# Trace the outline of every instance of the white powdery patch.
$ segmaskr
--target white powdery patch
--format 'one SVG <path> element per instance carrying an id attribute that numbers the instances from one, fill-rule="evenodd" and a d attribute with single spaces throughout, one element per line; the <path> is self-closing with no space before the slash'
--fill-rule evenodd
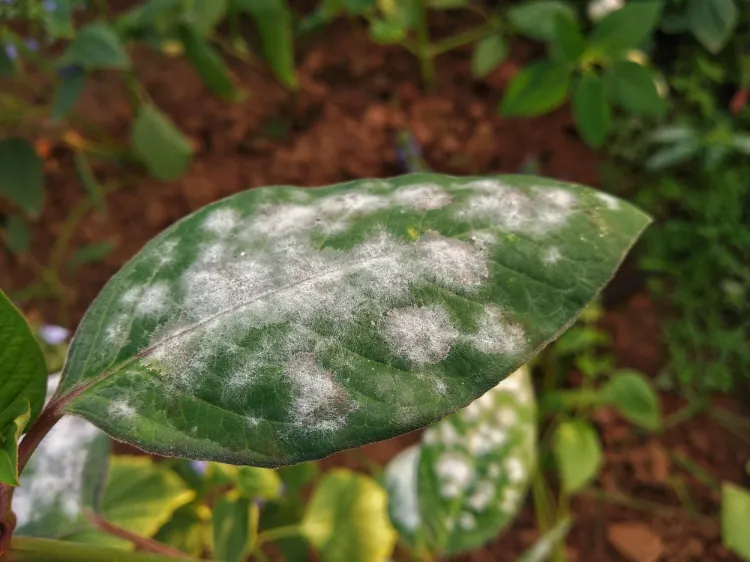
<path id="1" fill-rule="evenodd" d="M 513 483 L 519 483 L 524 480 L 526 471 L 523 463 L 518 457 L 509 457 L 505 463 L 505 468 L 509 481 Z"/>
<path id="2" fill-rule="evenodd" d="M 111 417 L 121 419 L 130 419 L 136 415 L 136 408 L 130 404 L 129 400 L 113 400 L 108 408 L 108 413 Z"/>
<path id="3" fill-rule="evenodd" d="M 144 289 L 144 286 L 133 286 L 126 291 L 122 294 L 119 300 L 120 304 L 127 307 L 135 305 L 139 302 Z"/>
<path id="4" fill-rule="evenodd" d="M 464 457 L 456 453 L 446 451 L 441 454 L 434 466 L 434 470 L 440 482 L 440 493 L 443 498 L 448 499 L 456 498 L 469 487 L 474 477 L 474 470 L 471 462 Z"/>
<path id="5" fill-rule="evenodd" d="M 517 356 L 525 350 L 526 345 L 525 332 L 520 325 L 505 322 L 502 311 L 497 306 L 487 306 L 479 320 L 479 326 L 476 333 L 467 337 L 467 341 L 475 347 L 480 353 L 502 354 Z"/>
<path id="6" fill-rule="evenodd" d="M 396 203 L 413 209 L 426 211 L 438 209 L 444 207 L 450 203 L 452 198 L 440 185 L 433 183 L 427 183 L 407 186 L 396 190 L 393 197 Z"/>
<path id="7" fill-rule="evenodd" d="M 503 497 L 500 506 L 501 511 L 508 514 L 516 512 L 522 498 L 522 495 L 520 491 L 514 488 L 506 487 L 503 492 Z"/>
<path id="8" fill-rule="evenodd" d="M 105 341 L 111 344 L 122 340 L 128 327 L 129 317 L 121 314 L 116 317 L 104 330 Z"/>
<path id="9" fill-rule="evenodd" d="M 479 286 L 488 276 L 487 260 L 482 248 L 462 241 L 442 236 L 430 230 L 420 240 L 419 247 L 431 275 L 440 282 L 452 285 L 458 285 L 466 287 Z"/>
<path id="10" fill-rule="evenodd" d="M 561 250 L 557 247 L 549 247 L 545 252 L 543 258 L 543 262 L 548 265 L 552 265 L 557 263 L 562 257 Z"/>
<path id="11" fill-rule="evenodd" d="M 158 243 L 160 244 L 153 250 L 152 255 L 159 267 L 166 266 L 174 260 L 174 251 L 178 244 L 177 240 L 169 240 Z"/>
<path id="12" fill-rule="evenodd" d="M 299 353 L 293 357 L 285 370 L 285 374 L 293 383 L 295 396 L 292 411 L 292 416 L 295 424 L 300 427 L 313 430 L 331 431 L 338 429 L 345 424 L 347 415 L 357 407 L 356 403 L 352 401 L 344 389 L 335 381 L 335 377 L 331 371 L 326 370 L 316 363 L 314 354 L 308 353 Z"/>
<path id="13" fill-rule="evenodd" d="M 467 183 L 462 187 L 471 189 L 475 192 L 457 212 L 458 217 L 464 219 L 479 219 L 488 220 L 510 231 L 535 235 L 544 234 L 565 224 L 575 208 L 577 198 L 572 192 L 558 188 L 534 187 L 529 194 L 519 189 L 508 186 L 499 181 L 484 180 Z"/>
<path id="14" fill-rule="evenodd" d="M 459 333 L 455 328 L 447 311 L 438 305 L 433 305 L 425 307 L 408 307 L 389 311 L 384 322 L 384 337 L 396 355 L 403 357 L 418 365 L 438 363 L 447 356 L 453 343 L 458 338 Z"/>
<path id="15" fill-rule="evenodd" d="M 204 221 L 202 227 L 207 231 L 222 237 L 227 235 L 240 225 L 240 216 L 239 212 L 231 208 L 222 208 L 211 211 Z"/>
<path id="16" fill-rule="evenodd" d="M 458 518 L 458 524 L 461 529 L 466 530 L 472 530 L 476 528 L 476 520 L 474 516 L 470 513 L 461 513 Z"/>
<path id="17" fill-rule="evenodd" d="M 509 436 L 505 430 L 488 423 L 481 425 L 477 430 L 469 435 L 468 440 L 468 449 L 473 455 L 480 456 L 484 456 L 494 452 L 508 442 Z"/>
<path id="18" fill-rule="evenodd" d="M 617 210 L 620 205 L 620 201 L 615 197 L 611 195 L 604 193 L 596 193 L 596 197 L 610 210 Z"/>
<path id="19" fill-rule="evenodd" d="M 476 512 L 482 512 L 490 505 L 495 497 L 496 492 L 495 487 L 491 482 L 483 480 L 478 483 L 468 501 L 469 506 Z"/>
<path id="20" fill-rule="evenodd" d="M 200 263 L 209 264 L 220 262 L 227 258 L 227 249 L 225 245 L 219 242 L 214 243 L 208 244 L 202 247 L 199 253 L 198 260 Z"/>
<path id="21" fill-rule="evenodd" d="M 420 449 L 417 445 L 408 448 L 398 455 L 389 463 L 386 473 L 386 482 L 389 489 L 389 510 L 395 522 L 409 531 L 414 531 L 420 527 L 422 520 L 419 508 L 419 501 L 417 489 L 417 478 Z"/>
<path id="22" fill-rule="evenodd" d="M 144 288 L 141 292 L 135 308 L 135 314 L 143 316 L 154 316 L 163 314 L 170 306 L 170 290 L 168 284 L 164 282 L 159 282 Z"/>
<path id="23" fill-rule="evenodd" d="M 590 19 L 595 22 L 603 18 L 612 12 L 621 9 L 625 4 L 625 0 L 590 0 L 587 8 L 587 12 Z"/>
<path id="24" fill-rule="evenodd" d="M 66 415 L 50 431 L 37 448 L 21 478 L 21 486 L 15 490 L 13 501 L 13 510 L 16 515 L 18 527 L 21 528 L 56 507 L 66 518 L 76 518 L 80 512 L 82 476 L 90 442 L 101 433 L 90 423 L 82 419 Z M 47 399 L 51 397 L 59 381 L 59 375 L 48 378 Z"/>

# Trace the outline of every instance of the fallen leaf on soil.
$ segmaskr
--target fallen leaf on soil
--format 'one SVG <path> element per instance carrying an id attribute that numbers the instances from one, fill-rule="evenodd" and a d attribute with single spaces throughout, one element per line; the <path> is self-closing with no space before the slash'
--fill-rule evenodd
<path id="1" fill-rule="evenodd" d="M 664 551 L 664 546 L 660 537 L 644 524 L 627 522 L 607 525 L 607 538 L 611 545 L 628 560 L 634 562 L 656 562 Z"/>

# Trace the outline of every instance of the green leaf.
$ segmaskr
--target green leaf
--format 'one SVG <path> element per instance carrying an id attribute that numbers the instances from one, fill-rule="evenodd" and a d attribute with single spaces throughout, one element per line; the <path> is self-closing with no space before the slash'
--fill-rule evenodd
<path id="1" fill-rule="evenodd" d="M 86 74 L 83 70 L 79 71 L 72 71 L 64 73 L 57 87 L 52 104 L 51 114 L 52 120 L 56 122 L 66 117 L 77 101 L 84 88 L 86 80 Z"/>
<path id="2" fill-rule="evenodd" d="M 157 533 L 153 538 L 157 541 L 196 557 L 200 557 L 208 547 L 211 536 L 210 511 L 206 506 L 194 502 L 177 509 L 170 520 Z"/>
<path id="3" fill-rule="evenodd" d="M 191 2 L 188 10 L 187 17 L 190 23 L 190 26 L 197 30 L 201 35 L 206 36 L 210 35 L 221 21 L 225 18 L 229 7 L 229 0 L 210 0 L 212 1 Z"/>
<path id="4" fill-rule="evenodd" d="M 131 133 L 131 144 L 135 153 L 143 162 L 154 177 L 162 181 L 168 181 L 179 177 L 186 171 L 191 159 L 193 150 L 189 141 L 156 106 L 143 104 L 139 108 Z"/>
<path id="5" fill-rule="evenodd" d="M 426 0 L 429 8 L 441 10 L 462 8 L 468 6 L 470 0 Z"/>
<path id="6" fill-rule="evenodd" d="M 106 214 L 106 205 L 105 196 L 101 187 L 91 167 L 84 151 L 77 149 L 74 153 L 74 160 L 77 173 L 86 192 L 94 206 L 101 212 Z"/>
<path id="7" fill-rule="evenodd" d="M 229 100 L 237 99 L 237 94 L 232 81 L 230 71 L 220 56 L 192 25 L 185 23 L 178 26 L 178 32 L 185 49 L 185 54 L 187 58 L 202 78 L 204 82 L 214 93 L 223 98 Z"/>
<path id="8" fill-rule="evenodd" d="M 739 19 L 739 11 L 734 0 L 688 0 L 687 7 L 687 18 L 690 29 L 698 41 L 710 52 L 717 53 L 721 51 L 731 38 Z"/>
<path id="9" fill-rule="evenodd" d="M 649 140 L 656 143 L 672 144 L 672 143 L 695 140 L 697 136 L 695 131 L 691 127 L 687 126 L 676 125 L 674 126 L 667 126 L 661 127 L 655 131 L 650 135 Z"/>
<path id="10" fill-rule="evenodd" d="M 598 22 L 591 33 L 589 39 L 589 48 L 594 51 L 612 57 L 623 56 L 626 52 L 639 46 L 650 36 L 659 20 L 663 3 L 659 0 L 642 0 L 637 2 L 629 2 L 623 7 L 610 13 Z"/>
<path id="11" fill-rule="evenodd" d="M 560 423 L 555 429 L 552 437 L 553 443 L 553 450 L 558 467 L 561 484 L 564 491 L 572 493 L 585 487 L 598 475 L 602 462 L 602 453 L 600 441 L 595 429 L 591 424 L 583 420 L 574 420 Z"/>
<path id="12" fill-rule="evenodd" d="M 36 217 L 41 213 L 44 199 L 44 179 L 42 162 L 31 145 L 23 139 L 12 138 L 0 141 L 0 193 L 6 197 L 31 216 Z"/>
<path id="13" fill-rule="evenodd" d="M 241 6 L 251 14 L 255 20 L 260 37 L 263 54 L 277 78 L 289 89 L 296 90 L 298 86 L 294 57 L 294 40 L 292 16 L 288 5 L 287 0 L 241 0 Z"/>
<path id="14" fill-rule="evenodd" d="M 661 413 L 658 395 L 649 381 L 643 374 L 630 370 L 620 370 L 613 374 L 604 391 L 608 399 L 626 419 L 651 431 L 658 431 L 661 427 Z"/>
<path id="15" fill-rule="evenodd" d="M 278 472 L 284 484 L 286 491 L 289 495 L 296 495 L 305 486 L 319 475 L 320 469 L 317 463 L 313 461 L 307 462 L 285 467 L 281 467 Z"/>
<path id="16" fill-rule="evenodd" d="M 746 155 L 750 155 L 750 135 L 746 134 L 733 134 L 731 141 L 731 147 L 736 151 Z"/>
<path id="17" fill-rule="evenodd" d="M 22 314 L 16 309 L 4 293 L 0 290 L 0 431 L 4 431 L 10 425 L 14 425 L 23 412 L 19 410 L 19 401 L 28 400 L 30 409 L 29 423 L 33 422 L 39 414 L 44 403 L 47 375 L 44 358 L 37 342 Z"/>
<path id="18" fill-rule="evenodd" d="M 534 116 L 546 113 L 558 107 L 564 103 L 567 93 L 572 71 L 571 67 L 566 63 L 545 60 L 529 64 L 515 76 L 509 85 L 499 109 L 504 116 Z"/>
<path id="19" fill-rule="evenodd" d="M 664 114 L 666 110 L 666 104 L 658 92 L 653 72 L 649 69 L 637 63 L 625 60 L 616 62 L 604 71 L 604 79 L 609 99 L 624 110 L 638 114 L 659 116 Z"/>
<path id="20" fill-rule="evenodd" d="M 77 64 L 88 70 L 111 69 L 123 70 L 130 67 L 130 60 L 119 38 L 112 28 L 102 23 L 94 23 L 83 26 L 77 33 L 63 56 L 63 60 L 68 63 Z"/>
<path id="21" fill-rule="evenodd" d="M 729 482 L 722 482 L 722 503 L 721 514 L 722 540 L 724 545 L 745 560 L 750 560 L 750 533 L 748 533 L 748 521 L 750 521 L 750 491 Z"/>
<path id="22" fill-rule="evenodd" d="M 536 461 L 536 407 L 528 369 L 524 367 L 506 379 L 463 410 L 428 428 L 424 434 L 420 446 L 405 450 L 386 467 L 386 488 L 389 494 L 389 511 L 391 519 L 403 538 L 417 551 L 422 547 L 434 554 L 454 555 L 459 552 L 472 550 L 490 541 L 512 522 L 523 503 Z"/>
<path id="23" fill-rule="evenodd" d="M 380 562 L 390 557 L 398 536 L 388 520 L 386 493 L 373 479 L 346 469 L 335 469 L 326 473 L 320 481 L 307 506 L 301 525 L 302 532 L 319 553 L 321 562 Z"/>
<path id="24" fill-rule="evenodd" d="M 224 562 L 241 562 L 247 559 L 253 547 L 257 532 L 258 508 L 247 498 L 233 498 L 225 496 L 220 499 L 214 504 L 212 516 L 213 540 L 213 555 L 215 559 Z"/>
<path id="25" fill-rule="evenodd" d="M 507 44 L 501 35 L 495 34 L 484 38 L 477 43 L 474 49 L 472 61 L 472 72 L 475 78 L 482 78 L 490 74 L 507 56 Z"/>
<path id="26" fill-rule="evenodd" d="M 374 43 L 386 45 L 400 43 L 406 36 L 409 30 L 403 21 L 380 18 L 370 20 L 369 33 L 370 38 Z"/>
<path id="27" fill-rule="evenodd" d="M 553 57 L 572 63 L 576 63 L 584 52 L 586 45 L 585 40 L 580 27 L 574 16 L 566 12 L 555 15 L 554 26 L 550 46 Z"/>
<path id="28" fill-rule="evenodd" d="M 51 36 L 57 38 L 64 37 L 68 38 L 73 36 L 75 32 L 72 16 L 73 8 L 71 5 L 71 0 L 56 0 L 45 7 L 43 20 L 46 32 Z"/>
<path id="29" fill-rule="evenodd" d="M 192 501 L 195 497 L 195 492 L 189 489 L 182 479 L 165 466 L 156 463 L 148 456 L 124 456 L 118 455 L 111 459 L 108 479 L 99 513 L 108 521 L 141 536 L 151 537 L 171 518 L 176 509 Z"/>
<path id="30" fill-rule="evenodd" d="M 100 262 L 109 255 L 115 246 L 112 242 L 108 241 L 98 243 L 94 243 L 78 247 L 67 264 L 68 271 L 72 273 L 82 266 L 87 264 Z"/>
<path id="31" fill-rule="evenodd" d="M 4 230 L 4 239 L 6 247 L 12 252 L 16 254 L 22 254 L 27 252 L 29 248 L 31 240 L 31 232 L 25 221 L 16 215 L 11 215 L 7 218 Z"/>
<path id="32" fill-rule="evenodd" d="M 31 413 L 29 400 L 25 397 L 21 397 L 2 413 L 4 417 L 14 416 L 11 422 L 0 428 L 0 484 L 6 484 L 12 486 L 18 486 L 18 441 L 29 423 Z"/>
<path id="33" fill-rule="evenodd" d="M 22 536 L 34 536 L 51 538 L 68 537 L 72 531 L 87 525 L 81 510 L 81 506 L 94 508 L 97 501 L 96 489 L 107 471 L 106 453 L 109 447 L 109 438 L 86 421 L 72 416 L 64 416 L 52 429 L 42 441 L 30 459 L 21 477 L 21 486 L 14 491 L 13 510 L 18 520 L 15 534 Z M 60 377 L 55 375 L 47 380 L 47 398 L 52 397 Z"/>
<path id="34" fill-rule="evenodd" d="M 545 562 L 550 559 L 556 546 L 564 541 L 572 526 L 572 521 L 566 518 L 560 520 L 549 530 L 536 541 L 518 560 L 518 562 Z"/>
<path id="35" fill-rule="evenodd" d="M 276 471 L 270 469 L 253 467 L 240 467 L 237 472 L 238 493 L 250 499 L 259 499 L 268 500 L 280 497 L 282 492 L 282 483 L 281 479 Z"/>
<path id="36" fill-rule="evenodd" d="M 576 124 L 581 135 L 588 145 L 595 148 L 602 146 L 612 126 L 611 111 L 606 96 L 603 82 L 599 76 L 590 73 L 582 75 L 575 85 L 572 97 L 572 108 Z"/>
<path id="37" fill-rule="evenodd" d="M 687 161 L 697 155 L 700 149 L 699 143 L 695 139 L 691 139 L 670 146 L 658 151 L 649 157 L 646 161 L 646 168 L 650 170 L 661 170 Z"/>
<path id="38" fill-rule="evenodd" d="M 435 174 L 412 174 L 386 180 L 362 180 L 320 188 L 273 187 L 249 190 L 210 205 L 171 226 L 153 240 L 108 282 L 83 319 L 72 342 L 61 388 L 66 411 L 88 419 L 118 439 L 154 453 L 238 464 L 272 467 L 314 459 L 423 427 L 473 401 L 529 360 L 541 348 L 561 333 L 607 282 L 649 219 L 630 204 L 580 186 L 528 175 L 460 178 Z"/>
<path id="39" fill-rule="evenodd" d="M 0 48 L 0 77 L 8 77 L 13 75 L 15 71 L 15 63 L 8 55 L 5 49 L 5 45 L 3 48 Z"/>
<path id="40" fill-rule="evenodd" d="M 511 5 L 507 13 L 508 18 L 512 25 L 521 33 L 529 37 L 542 41 L 550 41 L 553 37 L 555 30 L 555 20 L 560 15 L 564 15 L 576 20 L 576 11 L 566 2 L 551 0 L 533 0 Z"/>

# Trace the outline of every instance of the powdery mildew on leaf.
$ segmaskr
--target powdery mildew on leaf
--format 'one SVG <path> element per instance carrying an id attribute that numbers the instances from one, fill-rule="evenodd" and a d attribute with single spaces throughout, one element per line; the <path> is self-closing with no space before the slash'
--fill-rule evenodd
<path id="1" fill-rule="evenodd" d="M 389 495 L 389 512 L 400 528 L 410 533 L 415 531 L 420 527 L 422 520 L 420 512 L 417 485 L 417 473 L 420 450 L 416 444 L 402 451 L 387 464 L 385 473 L 386 485 L 391 491 Z"/>
<path id="2" fill-rule="evenodd" d="M 583 188 L 527 176 L 478 180 L 427 174 L 308 190 L 283 187 L 258 189 L 232 196 L 180 221 L 150 244 L 107 285 L 72 344 L 63 391 L 102 377 L 72 402 L 69 410 L 91 419 L 117 437 L 156 452 L 270 466 L 311 458 L 419 427 L 477 396 L 549 340 L 580 310 L 612 271 L 625 245 L 602 237 L 618 235 L 609 222 L 631 211 L 624 202 L 612 210 Z M 468 446 L 467 455 L 491 456 L 491 451 L 514 441 L 503 421 L 460 440 Z M 572 281 L 559 277 L 571 261 L 600 260 L 596 274 Z"/>
<path id="3" fill-rule="evenodd" d="M 80 418 L 66 416 L 59 421 L 40 443 L 21 477 L 21 486 L 14 491 L 12 508 L 17 518 L 17 531 L 19 535 L 53 536 L 59 529 L 76 521 L 81 513 L 83 474 L 90 448 L 95 439 L 108 439 L 105 435 L 90 423 Z M 48 381 L 48 399 L 53 395 L 59 381 L 60 376 L 51 376 Z"/>
<path id="4" fill-rule="evenodd" d="M 528 371 L 522 368 L 461 411 L 428 428 L 423 435 L 418 454 L 412 455 L 420 465 L 416 487 L 420 522 L 426 533 L 424 537 L 434 552 L 452 553 L 473 548 L 494 537 L 513 517 L 520 507 L 529 484 L 535 460 L 536 417 Z M 404 528 L 404 498 L 400 496 L 407 490 L 403 483 L 407 479 L 409 467 L 400 461 L 386 468 L 386 486 L 391 496 L 390 517 L 399 528 Z M 414 542 L 415 528 L 407 528 L 409 541 Z M 447 544 L 440 544 L 437 539 L 447 535 Z M 412 514 L 406 521 L 416 520 Z"/>

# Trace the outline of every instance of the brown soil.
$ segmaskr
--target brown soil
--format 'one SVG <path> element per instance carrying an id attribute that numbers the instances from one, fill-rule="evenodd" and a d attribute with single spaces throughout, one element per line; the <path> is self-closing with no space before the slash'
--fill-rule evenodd
<path id="1" fill-rule="evenodd" d="M 233 64 L 238 83 L 247 93 L 246 101 L 234 105 L 212 97 L 185 61 L 140 51 L 135 55 L 138 74 L 150 96 L 195 142 L 196 158 L 186 176 L 166 184 L 150 179 L 133 166 L 119 169 L 108 163 L 94 168 L 103 184 L 117 179 L 122 186 L 108 198 L 108 215 L 88 212 L 73 238 L 73 246 L 110 240 L 117 248 L 102 262 L 81 268 L 73 279 L 65 279 L 63 321 L 73 328 L 105 282 L 155 234 L 185 215 L 214 200 L 251 187 L 277 184 L 318 185 L 362 177 L 384 177 L 401 173 L 393 140 L 398 130 L 408 127 L 423 146 L 427 163 L 437 171 L 458 174 L 515 172 L 528 157 L 536 157 L 542 174 L 596 186 L 597 159 L 576 136 L 568 108 L 534 119 L 504 119 L 495 111 L 505 85 L 535 48 L 521 44 L 514 45 L 509 61 L 482 82 L 472 80 L 467 50 L 447 54 L 438 59 L 438 86 L 434 95 L 419 91 L 417 61 L 398 48 L 375 47 L 361 30 L 344 21 L 300 45 L 299 64 L 300 92 L 293 98 L 264 71 L 244 64 Z M 606 491 L 665 506 L 655 510 L 624 506 L 591 497 L 577 499 L 572 509 L 577 522 L 568 540 L 570 561 L 628 561 L 625 543 L 650 543 L 649 552 L 632 554 L 630 560 L 734 560 L 719 543 L 718 494 L 675 467 L 667 452 L 675 450 L 707 469 L 715 477 L 741 481 L 741 466 L 750 456 L 750 448 L 707 419 L 696 418 L 656 438 L 638 433 L 612 413 L 604 410 L 596 419 L 606 447 L 606 465 L 598 485 Z M 658 318 L 649 299 L 638 294 L 618 309 L 609 311 L 604 324 L 612 334 L 619 363 L 655 374 L 664 361 Z M 70 154 L 53 130 L 47 168 L 47 199 L 44 215 L 35 228 L 31 255 L 44 264 L 69 214 L 83 195 Z M 132 115 L 119 77 L 104 74 L 90 81 L 79 105 L 80 111 L 114 138 L 125 141 Z M 486 547 L 457 559 L 469 562 L 512 561 L 537 538 L 532 510 L 528 505 L 512 528 Z M 381 464 L 419 437 L 412 434 L 329 457 L 322 465 L 365 469 L 366 461 Z M 29 261 L 0 252 L 0 286 L 9 291 L 22 289 L 36 278 Z M 30 301 L 25 307 L 51 322 L 60 321 L 57 299 Z M 691 516 L 670 488 L 669 479 L 682 477 L 697 512 Z M 664 409 L 671 412 L 681 406 L 675 397 L 664 395 Z"/>

